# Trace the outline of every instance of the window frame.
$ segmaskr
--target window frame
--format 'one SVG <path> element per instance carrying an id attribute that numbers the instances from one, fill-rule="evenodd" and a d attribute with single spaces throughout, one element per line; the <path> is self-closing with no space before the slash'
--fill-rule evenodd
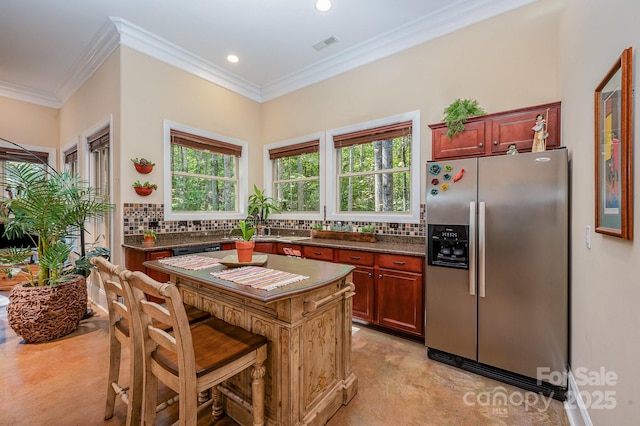
<path id="1" fill-rule="evenodd" d="M 96 181 L 97 165 L 95 160 L 97 151 L 101 151 L 106 147 L 108 151 L 108 156 L 106 166 L 106 173 L 109 187 L 107 193 L 108 202 L 113 204 L 115 187 L 114 184 L 114 145 L 112 116 L 106 120 L 102 121 L 83 133 L 82 139 L 85 162 L 85 166 L 84 175 L 90 186 L 96 190 L 100 190 L 99 196 L 104 195 L 104 190 L 98 181 Z M 86 226 L 87 231 L 80 231 L 85 233 L 84 244 L 87 251 L 92 247 L 100 231 L 105 231 L 104 236 L 105 241 L 101 244 L 100 240 L 96 245 L 109 249 L 113 254 L 115 247 L 115 217 L 113 211 L 101 217 L 94 217 L 88 218 Z M 91 141 L 95 140 L 96 136 L 103 133 L 109 135 L 108 143 L 96 142 L 100 147 L 96 150 L 91 149 Z M 79 246 L 81 239 L 78 235 L 78 249 L 81 250 Z"/>
<path id="2" fill-rule="evenodd" d="M 325 147 L 325 132 L 319 132 L 295 138 L 266 145 L 263 148 L 263 178 L 265 195 L 272 197 L 274 181 L 273 178 L 273 160 L 270 159 L 269 150 L 303 143 L 315 140 L 319 140 L 319 205 L 320 211 L 316 212 L 294 212 L 280 213 L 272 212 L 269 216 L 270 219 L 290 220 L 323 220 L 325 201 L 325 157 L 324 153 Z"/>
<path id="3" fill-rule="evenodd" d="M 210 132 L 167 120 L 163 120 L 163 159 L 164 169 L 163 173 L 164 217 L 166 221 L 211 220 L 234 219 L 244 219 L 247 215 L 248 181 L 247 177 L 248 173 L 248 143 L 244 141 Z M 216 140 L 241 147 L 242 153 L 238 160 L 238 165 L 237 169 L 238 177 L 237 195 L 238 199 L 238 212 L 174 212 L 171 205 L 172 201 L 171 197 L 172 183 L 171 160 L 171 130 L 179 131 L 193 135 Z"/>
<path id="4" fill-rule="evenodd" d="M 420 223 L 420 201 L 421 197 L 420 188 L 420 163 L 421 159 L 420 142 L 420 111 L 416 110 L 398 115 L 328 130 L 326 134 L 325 154 L 326 158 L 326 189 L 332 188 L 332 196 L 326 198 L 326 220 L 381 223 L 391 222 L 396 223 Z M 338 212 L 339 201 L 337 173 L 337 150 L 334 146 L 334 136 L 376 128 L 408 121 L 412 122 L 411 162 L 410 175 L 411 193 L 410 212 L 356 212 L 344 213 Z"/>

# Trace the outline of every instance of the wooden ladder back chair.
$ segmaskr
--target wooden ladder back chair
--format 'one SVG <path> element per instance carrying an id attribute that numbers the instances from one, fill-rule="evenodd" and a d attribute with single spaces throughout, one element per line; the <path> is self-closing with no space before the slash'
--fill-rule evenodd
<path id="1" fill-rule="evenodd" d="M 161 284 L 143 273 L 126 271 L 120 275 L 122 281 L 130 285 L 139 315 L 140 327 L 136 327 L 136 331 L 142 334 L 141 339 L 144 343 L 144 361 L 145 368 L 143 414 L 144 424 L 151 425 L 155 423 L 155 412 L 158 384 L 158 380 L 179 394 L 179 425 L 196 425 L 198 411 L 215 402 L 212 411 L 215 418 L 221 416 L 222 400 L 217 385 L 251 366 L 252 388 L 252 404 L 253 426 L 264 425 L 264 365 L 267 355 L 267 339 L 213 317 L 207 321 L 190 328 L 186 320 L 186 314 L 178 288 L 171 283 Z M 214 394 L 198 408 L 198 394 L 211 389 Z M 173 328 L 172 334 L 155 326 L 153 321 L 170 323 Z M 165 301 L 164 305 L 148 300 L 147 294 Z"/>
<path id="2" fill-rule="evenodd" d="M 94 257 L 89 260 L 97 269 L 103 285 L 106 295 L 109 319 L 109 330 L 110 346 L 107 396 L 105 412 L 105 420 L 112 418 L 114 412 L 115 400 L 118 395 L 127 405 L 127 425 L 137 425 L 141 423 L 142 396 L 143 382 L 143 355 L 141 343 L 137 350 L 133 350 L 133 339 L 131 329 L 135 322 L 131 315 L 138 313 L 128 309 L 132 301 L 132 296 L 129 289 L 120 285 L 119 274 L 125 271 L 124 267 L 115 265 L 102 257 Z M 122 347 L 126 347 L 129 351 L 131 359 L 129 367 L 129 386 L 125 387 L 121 385 L 119 376 L 122 353 Z"/>

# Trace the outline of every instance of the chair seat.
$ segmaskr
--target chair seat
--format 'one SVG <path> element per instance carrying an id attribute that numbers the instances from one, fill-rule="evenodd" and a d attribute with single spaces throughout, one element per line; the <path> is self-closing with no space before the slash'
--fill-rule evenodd
<path id="1" fill-rule="evenodd" d="M 191 329 L 195 359 L 197 377 L 202 376 L 248 354 L 268 342 L 266 337 L 254 334 L 217 318 L 212 318 L 207 321 L 198 325 Z M 173 374 L 178 375 L 177 354 L 159 346 L 152 355 L 153 359 L 166 370 Z"/>
<path id="2" fill-rule="evenodd" d="M 184 304 L 185 309 L 189 323 L 192 324 L 200 322 L 206 320 L 211 317 L 211 314 L 207 312 L 190 305 Z M 128 337 L 130 332 L 130 328 L 129 324 L 128 319 L 122 318 L 116 322 L 115 327 L 119 329 L 124 335 Z M 170 331 L 172 327 L 168 324 L 154 322 L 154 326 L 166 331 Z"/>

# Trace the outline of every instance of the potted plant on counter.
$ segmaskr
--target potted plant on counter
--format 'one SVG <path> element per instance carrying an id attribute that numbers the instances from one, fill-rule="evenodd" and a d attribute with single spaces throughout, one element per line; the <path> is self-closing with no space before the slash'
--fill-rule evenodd
<path id="1" fill-rule="evenodd" d="M 138 195 L 145 196 L 147 196 L 151 194 L 153 190 L 157 190 L 157 186 L 156 184 L 152 184 L 147 181 L 143 183 L 139 182 L 141 181 L 137 181 L 132 185 Z"/>
<path id="2" fill-rule="evenodd" d="M 11 288 L 7 310 L 7 317 L 10 327 L 27 342 L 43 342 L 59 338 L 75 330 L 87 311 L 87 289 L 85 275 L 77 273 L 76 264 L 68 261 L 72 249 L 69 240 L 84 235 L 86 219 L 104 216 L 112 210 L 113 206 L 102 199 L 96 191 L 78 177 L 68 172 L 59 173 L 54 170 L 28 163 L 7 163 L 2 184 L 7 188 L 11 188 L 7 197 L 0 200 L 0 218 L 5 224 L 4 236 L 13 239 L 28 237 L 36 249 L 39 263 L 37 273 L 23 272 L 24 282 Z M 26 263 L 32 254 L 30 249 L 10 249 L 5 252 L 1 263 L 18 265 Z"/>
<path id="3" fill-rule="evenodd" d="M 155 165 L 155 163 L 151 161 L 144 158 L 134 158 L 130 160 L 133 162 L 135 167 L 138 172 L 142 174 L 146 174 L 150 173 Z"/>
<path id="4" fill-rule="evenodd" d="M 151 244 L 155 242 L 157 238 L 157 234 L 155 231 L 151 230 L 142 230 L 143 242 L 147 244 Z"/>
<path id="5" fill-rule="evenodd" d="M 255 246 L 255 242 L 252 238 L 256 230 L 252 223 L 245 220 L 239 222 L 238 228 L 240 231 L 242 240 L 238 240 L 235 242 L 238 260 L 238 262 L 243 263 L 251 262 L 253 257 L 253 253 Z"/>

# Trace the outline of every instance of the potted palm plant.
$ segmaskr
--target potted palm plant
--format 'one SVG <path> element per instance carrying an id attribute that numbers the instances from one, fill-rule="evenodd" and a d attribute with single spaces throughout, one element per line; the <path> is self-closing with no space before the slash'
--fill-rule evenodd
<path id="1" fill-rule="evenodd" d="M 267 219 L 271 212 L 279 213 L 280 211 L 275 200 L 271 197 L 266 196 L 264 190 L 260 190 L 254 183 L 254 193 L 249 196 L 248 201 L 248 214 L 254 218 L 254 220 L 258 227 L 258 234 L 262 236 L 264 227 Z"/>
<path id="2" fill-rule="evenodd" d="M 3 180 L 4 188 L 9 188 L 7 196 L 0 199 L 0 218 L 5 224 L 5 236 L 9 239 L 29 237 L 36 250 L 38 262 L 37 273 L 24 272 L 25 282 L 14 286 L 11 290 L 7 310 L 7 319 L 13 330 L 28 342 L 43 342 L 61 337 L 76 329 L 86 311 L 87 299 L 86 279 L 84 273 L 76 274 L 76 266 L 68 260 L 72 250 L 69 240 L 80 235 L 82 246 L 86 219 L 104 215 L 111 211 L 113 206 L 100 198 L 96 191 L 78 177 L 68 172 L 59 173 L 32 163 L 7 163 Z M 31 249 L 14 249 L 4 251 L 1 260 L 2 264 L 25 264 L 32 255 Z"/>
<path id="3" fill-rule="evenodd" d="M 239 222 L 238 228 L 241 234 L 241 240 L 237 240 L 235 244 L 237 253 L 238 261 L 242 263 L 251 262 L 253 257 L 253 253 L 255 246 L 255 242 L 252 238 L 256 230 L 252 223 L 245 220 Z"/>

